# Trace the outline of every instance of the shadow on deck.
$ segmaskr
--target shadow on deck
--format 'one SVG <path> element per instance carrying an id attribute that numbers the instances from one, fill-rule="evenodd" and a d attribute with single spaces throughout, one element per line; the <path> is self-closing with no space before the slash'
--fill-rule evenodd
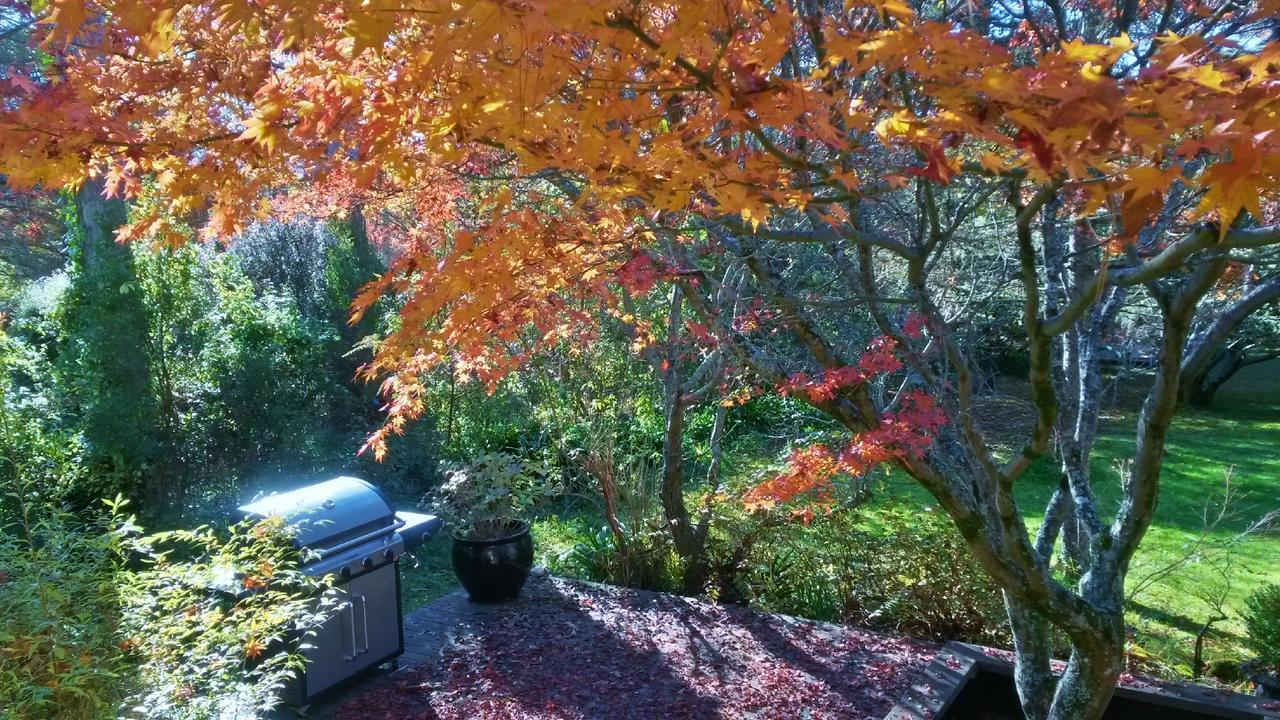
<path id="1" fill-rule="evenodd" d="M 412 612 L 405 617 L 405 652 L 397 671 L 379 671 L 309 709 L 308 717 L 342 720 L 357 718 L 444 720 L 482 718 L 597 718 L 645 720 L 652 718 L 791 718 L 803 710 L 811 718 L 882 718 L 939 649 L 935 645 L 856 629 L 723 606 L 683 597 L 554 578 L 543 574 L 532 577 L 519 600 L 497 605 L 473 604 L 459 591 Z"/>

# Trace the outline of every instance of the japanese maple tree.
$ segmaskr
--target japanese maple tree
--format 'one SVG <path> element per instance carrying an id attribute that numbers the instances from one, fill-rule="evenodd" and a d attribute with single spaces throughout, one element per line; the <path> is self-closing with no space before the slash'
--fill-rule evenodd
<path id="1" fill-rule="evenodd" d="M 891 462 L 923 485 L 952 518 L 977 559 L 1005 592 L 1018 657 L 1017 684 L 1028 718 L 1100 718 L 1124 663 L 1124 578 L 1155 511 L 1166 432 L 1177 407 L 1181 365 L 1191 334 L 1212 339 L 1196 308 L 1214 287 L 1232 292 L 1231 263 L 1263 267 L 1280 241 L 1275 215 L 1280 159 L 1280 6 L 1276 1 L 1031 0 L 1015 3 L 660 1 L 206 0 L 56 0 L 41 6 L 46 68 L 2 83 L 0 170 L 15 187 L 76 185 L 93 176 L 107 194 L 136 201 L 120 239 L 184 243 L 188 222 L 199 221 L 205 238 L 224 237 L 294 201 L 338 214 L 358 205 L 376 230 L 391 217 L 412 217 L 408 225 L 380 228 L 400 241 L 398 259 L 354 302 L 357 315 L 385 292 L 405 297 L 400 328 L 381 344 L 367 374 L 384 378 L 390 419 L 371 450 L 423 410 L 426 373 L 449 362 L 491 384 L 549 343 L 589 341 L 596 316 L 579 310 L 588 298 L 625 315 L 625 295 L 674 285 L 708 345 L 765 384 L 810 403 L 849 430 L 848 444 L 800 450 L 788 470 L 751 493 L 751 503 L 775 503 L 819 491 L 835 476 Z M 1159 356 L 1118 510 L 1108 517 L 1095 501 L 1088 461 L 1096 432 L 1100 342 L 1119 307 L 1138 292 L 1151 296 L 1159 312 Z M 963 332 L 967 302 L 957 291 L 987 282 L 1019 305 L 1035 410 L 1020 450 L 1000 454 L 974 419 L 973 341 Z M 1014 491 L 1029 466 L 1053 447 L 1064 479 L 1033 536 Z M 986 276 L 968 258 L 991 236 L 1010 253 L 1012 274 Z M 1069 637 L 1072 655 L 1060 679 L 1050 669 L 1050 626 Z M 1083 574 L 1066 583 L 1049 567 L 1060 537 Z M 848 320 L 856 315 L 877 327 L 874 337 L 849 338 Z M 665 373 L 673 358 L 653 357 Z"/>

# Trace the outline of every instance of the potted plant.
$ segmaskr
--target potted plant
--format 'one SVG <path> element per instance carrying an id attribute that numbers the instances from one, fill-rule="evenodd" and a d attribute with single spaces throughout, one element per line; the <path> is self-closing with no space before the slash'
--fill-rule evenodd
<path id="1" fill-rule="evenodd" d="M 519 458 L 508 453 L 491 453 L 478 457 L 468 465 L 447 471 L 445 482 L 429 498 L 429 503 L 451 528 L 453 537 L 452 562 L 456 575 L 473 602 L 500 602 L 517 597 L 533 566 L 533 544 L 527 517 L 534 507 L 552 492 L 543 476 L 527 467 Z"/>

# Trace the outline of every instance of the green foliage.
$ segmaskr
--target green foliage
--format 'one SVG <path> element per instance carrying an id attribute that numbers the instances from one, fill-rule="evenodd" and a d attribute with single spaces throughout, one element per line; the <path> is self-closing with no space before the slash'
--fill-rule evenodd
<path id="1" fill-rule="evenodd" d="M 627 534 L 625 549 L 619 547 L 617 539 L 608 526 L 601 526 L 592 531 L 584 532 L 576 544 L 552 559 L 550 567 L 552 571 L 593 581 L 666 592 L 675 591 L 680 585 L 681 562 L 666 534 L 650 530 Z"/>
<path id="2" fill-rule="evenodd" d="M 1262 662 L 1280 670 L 1280 584 L 1271 584 L 1260 588 L 1247 598 L 1244 619 L 1250 642 Z"/>
<path id="3" fill-rule="evenodd" d="M 118 565 L 121 537 L 115 515 L 90 523 L 41 502 L 36 502 L 19 490 L 23 486 L 10 483 L 6 498 L 12 513 L 0 516 L 0 615 L 5 621 L 0 626 L 0 720 L 84 719 L 112 717 L 131 672 L 131 664 L 116 640 L 120 616 L 116 584 L 121 576 Z"/>
<path id="4" fill-rule="evenodd" d="M 69 285 L 56 313 L 62 329 L 57 360 L 59 392 L 65 400 L 65 410 L 85 439 L 89 461 L 95 470 L 85 484 L 77 488 L 77 499 L 82 506 L 89 506 L 94 499 L 131 491 L 159 455 L 162 442 L 159 432 L 159 407 L 151 387 L 151 359 L 147 353 L 152 315 L 138 282 L 132 249 L 116 244 L 108 233 L 72 232 L 71 241 L 72 260 Z M 83 211 L 101 215 L 95 220 L 108 230 L 124 221 L 124 204 L 109 202 Z"/>
<path id="5" fill-rule="evenodd" d="M 666 525 L 664 514 L 658 498 L 661 481 L 659 464 L 637 457 L 617 457 L 614 448 L 606 446 L 602 451 L 590 454 L 584 464 L 596 483 L 596 492 L 602 496 L 607 524 L 588 534 L 566 554 L 560 564 L 593 580 L 654 590 L 675 591 L 681 587 L 682 563 Z"/>
<path id="6" fill-rule="evenodd" d="M 807 526 L 791 523 L 760 529 L 738 578 L 756 604 L 773 611 L 888 630 L 928 639 L 956 639 L 997 644 L 1007 641 L 1004 610 L 998 590 L 972 558 L 957 531 L 942 513 L 891 501 L 853 511 L 838 511 Z"/>
<path id="7" fill-rule="evenodd" d="M 714 512 L 725 518 L 709 546 L 717 577 L 708 591 L 718 601 L 746 602 L 769 611 L 886 630 L 934 640 L 957 639 L 1001 645 L 1009 642 L 1001 595 L 967 551 L 956 530 L 940 512 L 925 510 L 908 501 L 891 499 L 817 518 L 808 528 L 798 522 L 741 513 L 730 498 Z M 608 526 L 600 524 L 598 507 L 579 503 L 569 516 L 546 516 L 534 522 L 534 532 L 546 553 L 540 558 L 553 573 L 657 591 L 679 591 L 682 566 L 655 514 L 649 522 L 623 523 L 622 544 Z"/>
<path id="8" fill-rule="evenodd" d="M 313 597 L 314 583 L 296 572 L 296 558 L 281 528 L 236 526 L 227 539 L 209 529 L 139 538 L 133 518 L 124 516 L 122 499 L 108 505 L 107 513 L 83 511 L 79 516 L 62 509 L 61 500 L 87 486 L 74 437 L 51 429 L 35 404 L 11 381 L 22 364 L 7 336 L 0 335 L 7 371 L 0 376 L 0 610 L 0 720 L 79 719 L 115 717 L 122 702 L 132 716 L 150 718 L 253 718 L 275 703 L 274 692 L 298 665 L 297 646 L 283 641 L 300 637 L 328 610 L 329 599 Z M 217 573 L 255 591 L 237 599 L 209 592 Z"/>
<path id="9" fill-rule="evenodd" d="M 31 504 L 52 504 L 63 500 L 85 484 L 84 462 L 78 436 L 61 428 L 56 411 L 35 385 L 35 378 L 48 371 L 49 363 L 38 350 L 0 330 L 0 487 L 16 490 L 21 482 L 21 501 Z M 12 498 L 0 498 L 0 522 L 10 521 L 17 517 L 20 509 Z"/>
<path id="10" fill-rule="evenodd" d="M 613 582 L 617 584 L 625 584 L 617 581 L 620 574 L 616 569 L 619 551 L 608 526 L 599 526 L 594 532 L 588 531 L 583 532 L 578 542 L 561 554 L 550 568 L 553 572 L 582 578 L 596 582 Z"/>
<path id="11" fill-rule="evenodd" d="M 279 689 L 302 665 L 301 650 L 310 632 L 332 612 L 336 602 L 331 590 L 320 594 L 315 581 L 297 571 L 299 557 L 289 541 L 290 529 L 277 520 L 241 524 L 219 533 L 207 527 L 141 537 L 133 517 L 124 515 L 125 500 L 119 498 L 89 522 L 23 495 L 20 484 L 6 496 L 13 517 L 0 524 L 0 630 L 0 720 L 84 719 L 118 717 L 185 720 L 259 719 L 278 704 Z"/>
<path id="12" fill-rule="evenodd" d="M 234 263 L 225 260 L 212 266 L 222 317 L 204 354 L 211 379 L 209 409 L 222 416 L 219 425 L 210 429 L 214 445 L 230 451 L 260 472 L 265 468 L 287 469 L 324 455 L 323 441 L 331 439 L 315 431 L 324 426 L 324 416 L 316 417 L 330 402 L 327 392 L 330 382 L 323 371 L 327 346 L 336 338 L 333 329 L 303 320 L 296 302 L 289 296 L 262 294 Z"/>
<path id="13" fill-rule="evenodd" d="M 356 472 L 399 498 L 419 497 L 438 481 L 436 434 L 429 418 L 393 440 L 391 457 L 382 464 L 354 454 L 383 418 L 375 388 L 355 378 L 357 368 L 370 354 L 361 334 L 377 332 L 375 317 L 353 328 L 346 323 L 349 294 L 375 271 L 376 260 L 344 233 L 335 234 L 322 225 L 305 225 L 300 229 L 273 223 L 237 240 L 230 253 L 203 260 L 216 295 L 215 309 L 205 317 L 212 330 L 202 356 L 209 382 L 199 419 L 209 427 L 199 438 L 214 462 L 228 457 L 235 460 L 222 474 L 240 480 L 222 493 L 243 496 L 246 487 L 339 471 Z M 289 260 L 304 257 L 315 266 Z"/>
<path id="14" fill-rule="evenodd" d="M 430 421 L 417 424 L 392 442 L 393 454 L 385 464 L 356 456 L 356 450 L 383 419 L 375 387 L 355 377 L 383 317 L 381 305 L 359 326 L 346 323 L 350 295 L 381 266 L 375 253 L 338 227 L 321 223 L 273 224 L 256 227 L 227 248 L 208 246 L 158 250 L 124 246 L 72 231 L 70 270 L 28 285 L 3 304 L 10 330 L 3 361 L 11 408 L 19 408 L 81 468 L 78 478 L 63 472 L 64 488 L 36 483 L 48 495 L 82 509 L 119 492 L 133 499 L 149 518 L 170 522 L 228 504 L 259 489 L 341 471 L 362 475 L 399 498 L 419 497 L 438 481 L 436 436 Z M 120 219 L 113 203 L 96 210 L 106 226 Z"/>
<path id="15" fill-rule="evenodd" d="M 121 588 L 122 630 L 126 645 L 137 662 L 135 691 L 126 701 L 127 712 L 138 718 L 172 718 L 176 720 L 250 719 L 261 717 L 277 705 L 280 689 L 304 665 L 300 652 L 307 636 L 334 611 L 337 600 L 332 589 L 320 594 L 317 582 L 298 571 L 300 556 L 290 543 L 291 531 L 279 518 L 233 525 L 225 535 L 208 527 L 160 533 L 135 541 L 132 549 L 145 555 L 144 568 L 130 573 Z"/>
<path id="16" fill-rule="evenodd" d="M 556 493 L 556 489 L 549 483 L 545 474 L 511 454 L 499 452 L 481 455 L 470 463 L 447 471 L 445 482 L 428 496 L 427 504 L 458 532 L 465 534 L 477 532 L 477 528 L 496 521 L 525 519 L 535 507 Z"/>

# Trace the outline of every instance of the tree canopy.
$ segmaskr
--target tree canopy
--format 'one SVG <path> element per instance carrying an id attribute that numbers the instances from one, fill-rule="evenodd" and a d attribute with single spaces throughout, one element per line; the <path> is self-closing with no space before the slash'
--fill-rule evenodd
<path id="1" fill-rule="evenodd" d="M 1102 242 L 1119 257 L 1178 182 L 1200 197 L 1189 217 L 1215 223 L 1217 243 L 1244 212 L 1259 220 L 1280 174 L 1280 145 L 1274 3 L 1211 9 L 1177 3 L 1036 3 L 1019 13 L 1003 7 L 871 3 L 834 7 L 769 3 L 426 2 L 67 2 L 49 5 L 44 43 L 56 58 L 35 77 L 9 77 L 0 166 L 12 185 L 78 184 L 87 172 L 104 176 L 108 194 L 137 198 L 141 207 L 121 237 L 171 244 L 185 238 L 184 220 L 206 211 L 205 237 L 223 237 L 272 212 L 270 195 L 306 183 L 322 209 L 337 210 L 337 201 L 409 202 L 419 214 L 401 260 L 358 305 L 389 289 L 411 292 L 402 331 L 383 347 L 373 370 L 395 374 L 396 412 L 413 412 L 418 373 L 456 352 L 475 375 L 493 380 L 520 361 L 511 346 L 517 332 L 535 324 L 543 342 L 559 340 L 585 321 L 565 298 L 609 294 L 608 280 L 645 284 L 645 275 L 682 271 L 632 260 L 653 238 L 652 221 L 676 228 L 690 216 L 769 233 L 799 214 L 837 235 L 892 249 L 899 240 L 867 234 L 850 215 L 851 203 L 901 189 L 918 177 L 942 187 L 974 176 L 1027 178 L 1014 203 L 1031 214 L 1054 192 L 1068 199 L 1067 213 L 1082 220 L 1110 212 L 1123 218 Z M 1171 251 L 1149 263 L 1176 264 L 1184 253 Z M 697 245 L 697 233 L 679 232 L 678 243 Z M 525 184 L 498 187 L 517 173 Z"/>
<path id="2" fill-rule="evenodd" d="M 368 443 L 376 454 L 423 409 L 427 375 L 446 365 L 491 385 L 550 345 L 589 342 L 606 319 L 623 324 L 664 381 L 677 465 L 680 411 L 732 371 L 751 376 L 752 389 L 792 393 L 828 415 L 854 436 L 843 448 L 810 447 L 748 498 L 763 505 L 818 491 L 833 477 L 892 461 L 932 492 L 1006 596 L 1019 655 L 1019 689 L 1029 717 L 1099 717 L 1122 665 L 1124 576 L 1155 509 L 1165 442 L 1189 339 L 1219 342 L 1242 322 L 1205 326 L 1196 312 L 1215 287 L 1246 317 L 1273 296 L 1256 267 L 1273 267 L 1280 162 L 1280 3 L 1026 0 L 1020 3 L 870 2 L 556 2 L 312 1 L 60 0 L 27 12 L 49 61 L 4 83 L 0 169 L 13 187 L 64 187 L 99 178 L 106 195 L 133 201 L 120 240 L 181 245 L 196 225 L 203 239 L 225 238 L 272 214 L 344 215 L 358 209 L 376 240 L 396 246 L 393 263 L 353 303 L 356 318 L 383 295 L 401 298 L 400 321 L 362 372 L 384 378 L 389 422 Z M 1094 501 L 1088 458 L 1096 435 L 1100 343 L 1132 291 L 1151 297 L 1156 364 L 1120 506 L 1109 522 Z M 1034 407 L 1020 451 L 999 458 L 973 419 L 974 377 L 968 315 L 979 292 L 1016 304 Z M 1012 486 L 1055 441 L 1064 479 L 1034 537 L 1023 521 Z M 662 329 L 633 310 L 655 287 L 670 288 L 670 322 Z M 1060 533 L 1085 572 L 1073 587 L 1054 574 L 1049 562 Z M 1047 622 L 1069 635 L 1074 655 L 1054 689 Z M 892 373 L 896 390 L 871 385 Z"/>

